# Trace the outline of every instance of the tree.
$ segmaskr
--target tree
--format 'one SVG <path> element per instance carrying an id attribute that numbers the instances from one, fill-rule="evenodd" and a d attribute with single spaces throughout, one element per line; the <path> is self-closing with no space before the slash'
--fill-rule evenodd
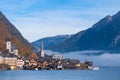
<path id="1" fill-rule="evenodd" d="M 36 53 L 32 53 L 30 57 L 30 59 L 35 59 L 33 60 L 37 59 L 37 57 Z"/>

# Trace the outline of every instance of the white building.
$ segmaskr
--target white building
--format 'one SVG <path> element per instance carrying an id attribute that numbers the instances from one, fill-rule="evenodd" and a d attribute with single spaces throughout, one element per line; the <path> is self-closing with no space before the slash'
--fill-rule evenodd
<path id="1" fill-rule="evenodd" d="M 14 49 L 16 50 L 13 50 L 13 53 L 16 55 L 18 55 L 18 49 Z"/>
<path id="2" fill-rule="evenodd" d="M 21 69 L 24 67 L 22 66 L 26 63 L 21 59 L 18 59 L 16 63 L 16 66 Z"/>
<path id="3" fill-rule="evenodd" d="M 7 41 L 6 44 L 6 48 L 10 53 L 11 51 L 11 41 Z"/>
<path id="4" fill-rule="evenodd" d="M 57 69 L 63 69 L 63 66 L 61 65 L 57 65 Z"/>
<path id="5" fill-rule="evenodd" d="M 54 54 L 52 56 L 53 59 L 60 59 L 61 60 L 65 58 L 61 55 L 55 54 Z"/>

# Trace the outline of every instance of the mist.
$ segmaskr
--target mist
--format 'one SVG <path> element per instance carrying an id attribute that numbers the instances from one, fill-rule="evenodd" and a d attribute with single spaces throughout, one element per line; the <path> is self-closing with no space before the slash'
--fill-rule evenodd
<path id="1" fill-rule="evenodd" d="M 85 53 L 88 53 L 90 51 L 85 51 L 79 52 L 81 51 L 73 52 L 65 53 L 63 54 L 55 52 L 50 51 L 46 51 L 46 52 L 48 55 L 55 54 L 59 54 L 64 56 L 64 58 L 78 59 L 82 62 L 86 61 L 84 60 L 93 61 L 95 67 L 96 66 L 103 66 L 116 67 L 120 67 L 120 63 L 119 58 L 120 60 L 120 54 L 118 53 L 103 53 L 99 55 L 95 55 L 100 52 L 96 51 L 92 51 L 93 54 L 90 53 L 89 55 Z"/>

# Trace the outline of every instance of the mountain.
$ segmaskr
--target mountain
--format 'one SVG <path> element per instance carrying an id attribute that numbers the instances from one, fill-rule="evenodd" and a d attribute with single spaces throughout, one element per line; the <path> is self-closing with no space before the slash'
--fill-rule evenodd
<path id="1" fill-rule="evenodd" d="M 118 12 L 118 13 L 112 16 L 109 15 L 102 19 L 91 27 L 91 28 L 88 29 L 80 32 L 74 35 L 68 39 L 64 41 L 63 42 L 53 46 L 50 46 L 46 49 L 59 52 L 68 52 L 73 51 L 88 50 L 107 50 L 120 51 L 120 12 Z"/>
<path id="2" fill-rule="evenodd" d="M 35 48 L 39 50 L 40 48 L 40 43 L 43 42 L 44 44 L 44 48 L 47 49 L 47 47 L 56 45 L 66 40 L 72 36 L 70 35 L 58 35 L 56 36 L 43 38 L 38 40 L 31 43 Z"/>
<path id="3" fill-rule="evenodd" d="M 2 12 L 0 12 L 0 51 L 3 52 L 4 52 L 6 44 L 5 45 L 6 39 L 9 39 L 13 44 L 17 46 L 18 49 L 21 56 L 27 56 L 32 52 L 32 48 L 33 48 L 29 42 L 24 38 L 14 25 L 4 16 Z"/>

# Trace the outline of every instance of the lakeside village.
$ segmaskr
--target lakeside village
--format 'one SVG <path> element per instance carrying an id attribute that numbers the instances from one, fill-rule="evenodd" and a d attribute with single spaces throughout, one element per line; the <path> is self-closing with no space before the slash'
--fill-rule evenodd
<path id="1" fill-rule="evenodd" d="M 93 69 L 93 62 L 89 61 L 85 61 L 84 63 L 81 63 L 80 60 L 76 59 L 73 59 L 65 58 L 61 55 L 55 54 L 51 55 L 47 55 L 44 53 L 43 44 L 42 42 L 41 47 L 41 49 L 39 53 L 39 57 L 38 55 L 37 59 L 27 58 L 21 57 L 18 52 L 19 52 L 17 48 L 14 47 L 14 49 L 10 40 L 9 40 L 7 41 L 6 42 L 6 51 L 5 49 L 4 53 L 0 52 L 0 70 L 68 70 L 72 69 L 76 70 L 78 69 L 85 70 L 89 70 Z"/>

